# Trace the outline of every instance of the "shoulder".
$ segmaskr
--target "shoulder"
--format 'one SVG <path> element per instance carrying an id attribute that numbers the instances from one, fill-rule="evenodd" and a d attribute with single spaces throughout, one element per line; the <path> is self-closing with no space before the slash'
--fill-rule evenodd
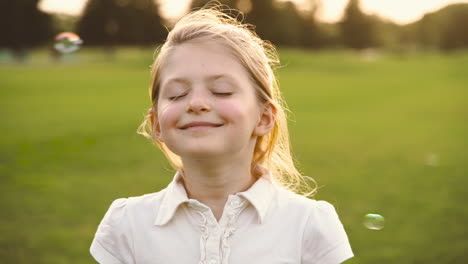
<path id="1" fill-rule="evenodd" d="M 336 211 L 334 206 L 330 203 L 326 201 L 311 199 L 283 189 L 278 189 L 276 201 L 277 207 L 282 213 L 282 215 L 287 214 L 289 219 L 296 219 L 295 222 L 298 227 L 302 235 L 302 263 L 326 263 L 335 264 L 340 263 L 353 256 L 353 253 L 347 235 Z"/>
<path id="2" fill-rule="evenodd" d="M 305 232 L 314 232 L 316 233 L 321 232 L 328 233 L 334 229 L 340 229 L 342 226 L 334 206 L 330 203 L 326 201 L 312 199 L 287 190 L 279 190 L 278 203 L 282 207 L 288 208 L 289 212 L 297 211 L 305 222 Z"/>
<path id="3" fill-rule="evenodd" d="M 126 202 L 126 206 L 130 209 L 144 207 L 158 207 L 161 203 L 163 199 L 167 189 L 164 189 L 158 192 L 146 194 L 139 196 L 125 198 Z"/>
<path id="4" fill-rule="evenodd" d="M 156 210 L 158 209 L 165 192 L 165 190 L 156 193 L 146 194 L 141 196 L 125 198 L 120 198 L 113 201 L 108 209 L 97 230 L 91 246 L 90 251 L 94 258 L 100 263 L 133 263 L 132 259 L 133 253 L 133 233 L 137 227 L 151 224 L 154 220 L 156 216 Z"/>
<path id="5" fill-rule="evenodd" d="M 96 237 L 110 237 L 114 238 L 125 233 L 130 234 L 135 227 L 141 226 L 143 223 L 150 224 L 156 219 L 157 212 L 165 193 L 165 189 L 159 192 L 133 197 L 123 198 L 119 198 L 113 201 L 106 212 L 99 225 L 96 233 Z"/>
<path id="6" fill-rule="evenodd" d="M 330 203 L 326 201 L 319 201 L 310 199 L 310 206 L 308 210 L 308 218 L 305 231 L 305 235 L 313 236 L 315 240 L 316 239 L 320 239 L 324 242 L 327 241 L 331 243 L 337 240 L 348 240 L 342 224 L 336 211 L 334 206 Z"/>
<path id="7" fill-rule="evenodd" d="M 319 232 L 323 230 L 326 233 L 334 229 L 340 229 L 342 226 L 334 206 L 330 203 L 326 201 L 317 200 L 306 197 L 285 189 L 279 188 L 273 200 L 274 201 L 270 209 L 271 215 L 275 218 L 284 218 L 289 219 L 288 223 L 292 221 L 295 223 L 296 227 L 306 232 Z"/>
<path id="8" fill-rule="evenodd" d="M 280 188 L 278 188 L 277 197 L 277 203 L 279 207 L 285 207 L 291 210 L 291 209 L 300 210 L 301 214 L 305 214 L 311 217 L 317 217 L 324 216 L 337 215 L 334 206 L 330 203 L 326 201 L 312 199 L 295 193 L 291 191 Z"/>
<path id="9" fill-rule="evenodd" d="M 330 202 L 311 199 L 304 197 L 300 198 L 296 197 L 299 204 L 303 211 L 304 222 L 302 240 L 302 263 L 323 263 L 338 264 L 353 256 L 353 253 L 347 235 L 334 206 Z"/>
<path id="10" fill-rule="evenodd" d="M 133 217 L 143 214 L 150 214 L 155 215 L 160 206 L 164 196 L 166 189 L 161 190 L 161 191 L 144 195 L 117 199 L 112 202 L 103 220 L 109 218 L 108 220 L 114 223 L 118 223 L 126 220 L 126 218 Z"/>

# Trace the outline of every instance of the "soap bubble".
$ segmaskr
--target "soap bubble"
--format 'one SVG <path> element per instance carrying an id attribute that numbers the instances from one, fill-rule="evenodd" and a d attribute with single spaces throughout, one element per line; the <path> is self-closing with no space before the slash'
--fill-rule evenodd
<path id="1" fill-rule="evenodd" d="M 376 214 L 368 214 L 364 216 L 364 226 L 369 229 L 376 230 L 381 230 L 384 226 L 384 218 L 382 215 Z"/>
<path id="2" fill-rule="evenodd" d="M 55 41 L 54 48 L 58 51 L 64 53 L 70 53 L 75 51 L 78 50 L 83 42 L 77 34 L 70 32 L 64 32 L 59 34 L 55 37 Z"/>

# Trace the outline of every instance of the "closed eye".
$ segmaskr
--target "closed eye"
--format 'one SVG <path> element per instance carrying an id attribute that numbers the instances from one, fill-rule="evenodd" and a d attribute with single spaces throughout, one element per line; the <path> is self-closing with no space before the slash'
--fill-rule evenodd
<path id="1" fill-rule="evenodd" d="M 232 92 L 227 92 L 223 93 L 212 93 L 218 96 L 229 96 L 233 94 Z"/>
<path id="2" fill-rule="evenodd" d="M 185 96 L 185 94 L 183 94 L 181 95 L 169 97 L 169 101 L 170 99 L 171 101 L 179 99 Z"/>

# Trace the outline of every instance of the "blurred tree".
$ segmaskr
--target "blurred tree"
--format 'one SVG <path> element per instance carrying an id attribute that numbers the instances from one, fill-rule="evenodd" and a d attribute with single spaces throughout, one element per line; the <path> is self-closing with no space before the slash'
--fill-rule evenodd
<path id="1" fill-rule="evenodd" d="M 163 25 L 163 21 L 159 13 L 159 6 L 152 0 L 89 0 L 86 6 L 82 17 L 78 23 L 77 31 L 87 44 L 95 45 L 150 44 L 159 43 L 163 41 L 167 35 L 167 31 Z"/>
<path id="2" fill-rule="evenodd" d="M 52 19 L 55 33 L 56 32 L 74 32 L 79 18 L 78 16 L 69 15 L 60 13 L 56 13 L 58 14 L 52 14 Z"/>
<path id="3" fill-rule="evenodd" d="M 239 16 L 234 12 L 226 10 L 226 13 L 240 18 L 245 18 L 245 22 L 254 25 L 256 33 L 262 38 L 270 41 L 276 45 L 289 46 L 302 46 L 315 48 L 321 46 L 322 33 L 316 19 L 316 13 L 319 6 L 320 0 L 309 0 L 302 3 L 303 11 L 299 10 L 296 4 L 288 0 L 284 1 L 270 0 L 223 0 L 214 2 L 211 0 L 193 0 L 191 6 L 192 10 L 203 7 L 209 3 L 215 3 L 217 2 L 245 13 L 245 17 Z"/>
<path id="4" fill-rule="evenodd" d="M 433 50 L 437 48 L 440 41 L 440 34 L 441 31 L 440 26 L 439 19 L 433 19 L 437 17 L 430 13 L 424 15 L 421 19 L 415 22 L 402 26 L 400 30 L 400 43 L 404 48 L 419 49 L 428 49 Z"/>
<path id="5" fill-rule="evenodd" d="M 439 47 L 443 50 L 447 51 L 459 49 L 468 49 L 468 5 L 460 5 L 455 8 L 451 9 L 450 15 L 446 22 L 443 26 L 441 33 Z"/>
<path id="6" fill-rule="evenodd" d="M 401 32 L 402 30 L 400 26 L 390 21 L 375 15 L 371 15 L 367 17 L 371 22 L 374 28 L 375 38 L 374 36 L 375 45 L 383 48 L 388 49 L 395 51 L 401 51 Z"/>
<path id="7" fill-rule="evenodd" d="M 223 5 L 227 6 L 230 8 L 238 8 L 238 4 L 239 0 L 220 0 L 216 1 L 210 0 L 192 0 L 191 5 L 191 10 L 193 10 L 201 8 L 208 4 L 208 3 L 213 4 L 219 3 Z"/>
<path id="8" fill-rule="evenodd" d="M 278 28 L 280 28 L 279 12 L 274 5 L 274 0 L 251 0 L 250 9 L 246 16 L 246 22 L 251 24 L 255 26 L 255 30 L 258 35 L 263 39 L 268 40 L 275 44 L 281 42 L 281 38 Z"/>
<path id="9" fill-rule="evenodd" d="M 273 29 L 274 36 L 272 39 L 273 43 L 277 45 L 288 46 L 301 46 L 303 43 L 303 35 L 307 34 L 305 29 L 306 25 L 305 20 L 301 16 L 298 11 L 296 6 L 293 2 L 289 1 L 278 3 L 276 12 L 276 16 L 273 20 L 277 22 L 277 26 Z"/>
<path id="10" fill-rule="evenodd" d="M 325 37 L 325 32 L 320 24 L 317 20 L 317 14 L 321 6 L 321 0 L 308 0 L 303 2 L 303 9 L 302 14 L 300 11 L 301 23 L 301 42 L 304 47 L 315 48 L 322 47 L 325 43 L 326 35 Z"/>
<path id="11" fill-rule="evenodd" d="M 21 60 L 24 56 L 26 49 L 50 41 L 53 37 L 53 29 L 51 17 L 38 9 L 39 0 L 0 0 L 0 47 L 12 49 L 14 52 L 16 57 Z"/>
<path id="12" fill-rule="evenodd" d="M 299 16 L 294 5 L 290 1 L 280 4 L 276 3 L 276 0 L 223 0 L 214 2 L 211 0 L 193 0 L 190 8 L 195 9 L 200 8 L 209 3 L 214 3 L 218 2 L 231 8 L 237 9 L 243 12 L 245 16 L 238 17 L 236 13 L 226 10 L 226 13 L 235 16 L 240 19 L 244 19 L 244 22 L 254 25 L 256 33 L 261 37 L 274 43 L 274 44 L 285 45 L 297 45 L 300 40 L 300 27 Z M 287 24 L 292 25 L 289 28 Z"/>
<path id="13" fill-rule="evenodd" d="M 351 48 L 358 49 L 363 49 L 376 46 L 378 41 L 376 33 L 375 26 L 369 16 L 363 13 L 360 8 L 360 4 L 359 0 L 350 0 L 345 10 L 343 19 L 340 23 L 340 27 L 342 40 L 345 45 Z"/>
<path id="14" fill-rule="evenodd" d="M 323 22 L 319 24 L 319 25 L 321 32 L 321 39 L 320 41 L 321 47 L 332 48 L 339 48 L 343 46 L 341 39 L 341 36 L 340 29 L 337 23 L 323 23 Z"/>
<path id="15" fill-rule="evenodd" d="M 468 48 L 468 26 L 468 4 L 461 3 L 449 5 L 437 11 L 425 14 L 422 19 L 402 27 L 401 34 L 403 40 L 403 44 L 425 49 L 441 49 L 446 51 L 463 48 Z"/>
<path id="16" fill-rule="evenodd" d="M 439 23 L 435 20 L 437 20 L 434 16 L 429 14 L 428 16 L 426 13 L 420 21 L 417 26 L 417 37 L 419 42 L 421 46 L 428 47 L 436 47 L 440 37 L 440 30 L 437 24 Z"/>
<path id="17" fill-rule="evenodd" d="M 246 0 L 219 0 L 215 1 L 211 0 L 192 0 L 190 9 L 191 11 L 199 9 L 206 6 L 210 6 L 217 5 L 221 4 L 221 10 L 226 14 L 237 19 L 242 20 L 244 16 L 239 16 L 239 12 L 236 11 L 239 10 L 239 3 L 244 1 Z"/>

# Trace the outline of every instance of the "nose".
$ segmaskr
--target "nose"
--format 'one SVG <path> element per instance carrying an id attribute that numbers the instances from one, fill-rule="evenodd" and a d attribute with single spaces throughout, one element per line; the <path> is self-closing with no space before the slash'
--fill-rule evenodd
<path id="1" fill-rule="evenodd" d="M 207 99 L 205 95 L 201 91 L 197 92 L 192 90 L 192 94 L 190 96 L 187 108 L 187 112 L 190 113 L 196 113 L 207 112 L 211 111 L 211 108 Z"/>

